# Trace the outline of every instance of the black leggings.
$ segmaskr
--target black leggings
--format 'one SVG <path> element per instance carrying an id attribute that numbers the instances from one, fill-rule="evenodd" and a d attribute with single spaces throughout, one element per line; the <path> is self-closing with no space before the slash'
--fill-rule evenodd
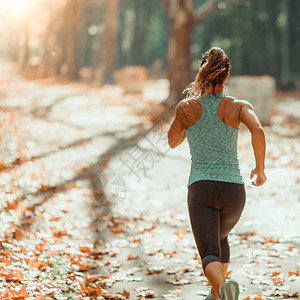
<path id="1" fill-rule="evenodd" d="M 200 180 L 191 184 L 188 188 L 188 208 L 190 217 L 190 221 L 194 237 L 202 262 L 203 270 L 206 276 L 205 269 L 210 262 L 217 261 L 223 263 L 228 263 L 230 258 L 230 252 L 227 238 L 229 233 L 238 221 L 245 206 L 246 196 L 244 184 L 226 182 L 209 180 Z"/>

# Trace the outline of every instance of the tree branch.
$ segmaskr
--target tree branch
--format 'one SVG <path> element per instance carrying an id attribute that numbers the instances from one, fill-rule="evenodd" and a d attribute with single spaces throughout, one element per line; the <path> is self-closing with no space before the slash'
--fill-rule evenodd
<path id="1" fill-rule="evenodd" d="M 177 15 L 178 9 L 178 4 L 179 6 L 178 0 L 163 0 L 163 4 L 165 11 L 166 14 L 169 22 L 175 19 Z"/>
<path id="2" fill-rule="evenodd" d="M 208 0 L 200 6 L 195 12 L 193 15 L 193 23 L 195 24 L 204 20 L 210 13 L 214 11 L 217 5 L 217 3 L 221 0 Z"/>
<path id="3" fill-rule="evenodd" d="M 165 13 L 167 16 L 168 17 L 169 4 L 169 0 L 162 0 L 162 2 Z"/>
<path id="4" fill-rule="evenodd" d="M 185 10 L 189 11 L 187 12 L 192 12 L 193 10 L 193 1 L 191 0 L 184 0 L 183 3 L 183 4 L 185 8 Z"/>

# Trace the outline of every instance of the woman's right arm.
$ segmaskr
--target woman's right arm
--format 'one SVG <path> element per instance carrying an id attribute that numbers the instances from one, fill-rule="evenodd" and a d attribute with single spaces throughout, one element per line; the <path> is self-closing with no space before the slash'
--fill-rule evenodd
<path id="1" fill-rule="evenodd" d="M 253 106 L 247 101 L 243 101 L 242 107 L 241 107 L 239 116 L 240 122 L 244 124 L 248 128 L 251 133 L 252 139 L 252 144 L 254 152 L 256 163 L 255 169 L 251 171 L 250 179 L 252 179 L 254 175 L 258 175 L 256 179 L 252 184 L 256 186 L 262 186 L 266 180 L 266 177 L 264 172 L 265 166 L 265 161 L 266 145 L 265 134 L 262 126 L 257 116 L 254 111 Z"/>

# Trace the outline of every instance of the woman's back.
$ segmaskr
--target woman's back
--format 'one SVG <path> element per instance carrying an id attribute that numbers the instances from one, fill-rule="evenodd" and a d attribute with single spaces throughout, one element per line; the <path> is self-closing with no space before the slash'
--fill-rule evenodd
<path id="1" fill-rule="evenodd" d="M 239 128 L 240 122 L 239 116 L 240 110 L 245 101 L 235 99 L 235 98 L 226 95 L 218 105 L 217 114 L 219 119 L 227 125 L 232 127 Z M 186 99 L 182 101 L 182 105 L 183 113 L 181 117 L 184 127 L 188 128 L 197 122 L 201 118 L 202 114 L 202 104 L 200 100 L 199 102 L 199 97 L 193 98 Z M 206 95 L 212 95 L 211 93 Z"/>
<path id="2" fill-rule="evenodd" d="M 204 97 L 199 97 L 187 100 L 185 105 L 182 106 L 186 117 L 187 115 L 187 107 L 191 104 L 190 101 L 195 102 L 191 105 L 198 108 L 196 114 L 191 114 L 192 118 L 187 117 L 186 121 L 190 123 L 186 127 L 185 131 L 189 143 L 192 165 L 188 185 L 199 180 L 214 180 L 239 183 L 244 183 L 240 172 L 237 151 L 237 146 L 239 119 L 238 116 L 239 112 L 237 103 L 233 103 L 235 100 L 222 93 L 216 95 L 208 94 Z"/>

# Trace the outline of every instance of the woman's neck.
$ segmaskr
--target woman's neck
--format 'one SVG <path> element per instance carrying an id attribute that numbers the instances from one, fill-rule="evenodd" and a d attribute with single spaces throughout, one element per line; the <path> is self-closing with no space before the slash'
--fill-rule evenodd
<path id="1" fill-rule="evenodd" d="M 216 94 L 223 93 L 224 91 L 224 86 L 222 85 L 216 85 L 214 91 L 213 90 L 213 86 L 210 84 L 209 88 L 203 93 L 202 93 L 203 95 L 207 94 L 211 94 L 215 93 Z"/>

